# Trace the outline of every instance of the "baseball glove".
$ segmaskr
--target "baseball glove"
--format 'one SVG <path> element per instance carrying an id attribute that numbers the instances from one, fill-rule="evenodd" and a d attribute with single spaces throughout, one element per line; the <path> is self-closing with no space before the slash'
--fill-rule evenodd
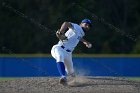
<path id="1" fill-rule="evenodd" d="M 59 29 L 56 33 L 56 35 L 59 39 L 63 41 L 63 40 L 67 40 L 67 38 L 64 33 L 61 33 Z"/>

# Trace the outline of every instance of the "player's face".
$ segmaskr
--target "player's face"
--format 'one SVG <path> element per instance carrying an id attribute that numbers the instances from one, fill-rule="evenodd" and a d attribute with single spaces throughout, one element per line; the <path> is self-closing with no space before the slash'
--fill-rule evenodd
<path id="1" fill-rule="evenodd" d="M 90 29 L 90 25 L 87 23 L 82 23 L 79 25 L 83 28 L 84 28 L 85 31 L 88 31 Z"/>

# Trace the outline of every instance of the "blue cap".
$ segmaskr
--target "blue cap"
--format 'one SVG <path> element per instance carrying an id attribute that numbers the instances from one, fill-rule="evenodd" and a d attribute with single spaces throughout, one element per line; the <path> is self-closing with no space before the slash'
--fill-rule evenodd
<path id="1" fill-rule="evenodd" d="M 87 19 L 83 19 L 82 22 L 83 23 L 88 23 L 91 27 L 92 25 L 91 20 Z"/>

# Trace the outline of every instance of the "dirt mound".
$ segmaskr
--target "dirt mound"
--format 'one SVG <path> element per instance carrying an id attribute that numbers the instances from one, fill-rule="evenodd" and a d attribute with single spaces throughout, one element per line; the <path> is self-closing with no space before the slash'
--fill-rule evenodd
<path id="1" fill-rule="evenodd" d="M 68 86 L 64 86 L 59 84 L 59 77 L 36 77 L 24 78 L 20 78 L 13 80 L 6 80 L 0 81 L 0 93 L 140 93 L 140 82 L 136 81 L 132 81 L 121 78 L 111 77 L 89 77 L 79 76 L 75 78 L 68 77 Z"/>

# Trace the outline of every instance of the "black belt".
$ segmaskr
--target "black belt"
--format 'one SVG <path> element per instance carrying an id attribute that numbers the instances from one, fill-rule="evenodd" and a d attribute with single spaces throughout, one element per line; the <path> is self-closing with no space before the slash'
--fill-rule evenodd
<path id="1" fill-rule="evenodd" d="M 67 52 L 71 52 L 71 50 L 67 49 L 66 50 Z M 65 48 L 62 44 L 61 48 L 65 49 Z"/>

